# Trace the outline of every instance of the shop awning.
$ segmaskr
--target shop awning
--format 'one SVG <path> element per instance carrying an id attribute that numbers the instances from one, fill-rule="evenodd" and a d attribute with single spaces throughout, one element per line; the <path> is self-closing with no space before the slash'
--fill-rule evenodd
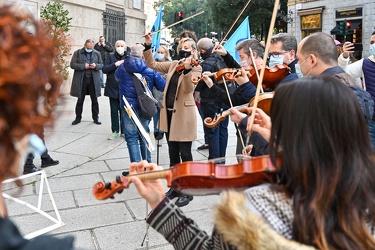
<path id="1" fill-rule="evenodd" d="M 363 23 L 361 22 L 353 22 L 347 21 L 351 23 L 350 28 L 348 33 L 351 34 L 353 34 L 355 29 L 360 25 Z M 331 35 L 339 35 L 339 28 L 337 24 L 331 31 L 330 30 Z"/>

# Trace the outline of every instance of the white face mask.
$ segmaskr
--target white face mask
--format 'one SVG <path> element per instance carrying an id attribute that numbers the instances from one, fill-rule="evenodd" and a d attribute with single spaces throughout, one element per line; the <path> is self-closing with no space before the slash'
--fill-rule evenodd
<path id="1" fill-rule="evenodd" d="M 269 63 L 269 67 L 272 68 L 276 66 L 276 65 L 283 64 L 284 62 L 284 55 L 279 55 L 276 57 L 275 58 L 272 54 L 270 57 Z"/>
<path id="2" fill-rule="evenodd" d="M 370 47 L 369 51 L 371 55 L 375 56 L 375 44 L 372 44 Z"/>
<path id="3" fill-rule="evenodd" d="M 245 61 L 240 61 L 239 63 L 240 67 L 243 67 L 248 66 L 247 60 L 243 60 Z"/>
<path id="4" fill-rule="evenodd" d="M 164 59 L 164 54 L 157 54 L 157 57 L 158 61 L 163 61 Z"/>
<path id="5" fill-rule="evenodd" d="M 123 55 L 125 50 L 125 48 L 123 47 L 118 47 L 117 46 L 116 51 L 119 55 Z"/>
<path id="6" fill-rule="evenodd" d="M 299 78 L 302 78 L 303 76 L 300 66 L 301 65 L 297 63 L 296 65 L 295 63 L 295 71 Z"/>

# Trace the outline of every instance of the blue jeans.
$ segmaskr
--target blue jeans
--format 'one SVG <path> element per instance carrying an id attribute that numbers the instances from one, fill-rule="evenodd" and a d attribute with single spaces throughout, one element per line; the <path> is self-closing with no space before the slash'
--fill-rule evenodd
<path id="1" fill-rule="evenodd" d="M 369 129 L 368 127 L 369 133 L 369 137 L 372 149 L 375 150 L 375 121 L 371 120 L 368 121 Z"/>
<path id="2" fill-rule="evenodd" d="M 121 114 L 122 126 L 129 153 L 131 163 L 132 162 L 138 162 L 142 160 L 146 160 L 151 163 L 151 152 L 147 149 L 146 142 L 143 138 L 135 124 L 124 109 L 121 109 Z M 140 110 L 135 110 L 136 113 L 140 121 L 147 133 L 150 133 L 149 126 L 150 121 L 142 117 Z"/>
<path id="3" fill-rule="evenodd" d="M 162 130 L 159 130 L 158 121 L 159 123 L 160 115 L 160 110 L 158 107 L 157 112 L 153 118 L 154 128 L 154 133 L 157 132 L 162 132 Z"/>
<path id="4" fill-rule="evenodd" d="M 101 85 L 103 88 L 104 84 L 104 75 L 102 71 L 103 70 L 98 71 L 100 72 L 100 77 Z"/>
<path id="5" fill-rule="evenodd" d="M 229 119 L 227 116 L 226 119 L 219 123 L 216 127 L 212 128 L 207 128 L 209 127 L 204 126 L 204 131 L 207 136 L 207 142 L 209 146 L 209 155 L 208 159 L 214 159 L 218 158 L 225 157 L 228 140 L 228 127 Z M 216 102 L 201 102 L 201 111 L 204 118 L 210 117 L 214 118 L 216 113 L 219 113 L 221 109 L 225 110 L 227 108 L 224 104 Z"/>

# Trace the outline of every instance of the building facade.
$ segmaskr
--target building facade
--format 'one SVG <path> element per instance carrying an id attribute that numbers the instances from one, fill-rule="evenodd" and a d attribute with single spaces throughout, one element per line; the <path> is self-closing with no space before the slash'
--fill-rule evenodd
<path id="1" fill-rule="evenodd" d="M 333 38 L 341 42 L 349 41 L 355 43 L 356 50 L 355 54 L 357 58 L 365 57 L 369 56 L 370 39 L 371 35 L 375 29 L 375 2 L 372 0 L 359 0 L 355 1 L 351 0 L 332 1 L 328 0 L 288 0 L 288 32 L 294 35 L 299 41 L 310 34 L 316 32 L 324 32 L 332 35 Z M 344 24 L 345 31 L 343 35 L 340 25 Z"/>
<path id="2" fill-rule="evenodd" d="M 139 42 L 143 42 L 145 38 L 141 37 L 145 34 L 145 22 L 147 17 L 144 10 L 144 0 L 59 0 L 63 4 L 65 10 L 69 11 L 69 17 L 71 17 L 71 28 L 69 32 L 72 53 L 77 49 L 82 48 L 86 39 L 92 39 L 97 42 L 101 35 L 105 36 L 107 42 L 113 45 L 116 40 L 125 40 L 129 47 Z M 9 0 L 23 5 L 36 17 L 40 16 L 41 7 L 52 1 L 42 0 Z M 69 93 L 72 74 L 71 70 L 69 79 L 62 85 L 62 93 Z"/>

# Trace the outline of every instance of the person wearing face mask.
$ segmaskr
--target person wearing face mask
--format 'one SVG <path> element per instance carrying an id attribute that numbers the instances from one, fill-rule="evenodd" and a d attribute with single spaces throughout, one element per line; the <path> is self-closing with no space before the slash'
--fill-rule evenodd
<path id="1" fill-rule="evenodd" d="M 164 137 L 164 133 L 163 131 L 159 129 L 160 110 L 158 107 L 158 111 L 153 118 L 154 130 L 154 136 L 155 140 L 160 140 Z M 163 45 L 161 45 L 158 49 L 156 59 L 154 59 L 158 62 L 162 62 L 171 61 L 169 50 Z M 153 93 L 155 98 L 161 103 L 163 99 L 163 92 L 158 90 L 154 87 Z M 161 73 L 161 76 L 166 80 L 168 75 L 167 73 Z"/>
<path id="2" fill-rule="evenodd" d="M 301 72 L 297 72 L 295 66 L 298 61 L 296 57 L 297 51 L 297 42 L 294 36 L 287 33 L 280 33 L 271 37 L 271 42 L 269 50 L 269 67 L 272 68 L 280 64 L 285 64 L 289 67 L 290 73 L 285 77 L 278 82 L 281 83 L 297 79 L 302 76 Z"/>
<path id="3" fill-rule="evenodd" d="M 116 139 L 120 134 L 123 135 L 124 134 L 122 130 L 121 121 L 120 97 L 119 94 L 119 84 L 115 77 L 115 72 L 119 65 L 123 63 L 125 58 L 128 56 L 126 43 L 122 40 L 118 40 L 115 44 L 115 53 L 110 53 L 106 60 L 102 70 L 107 75 L 105 88 L 104 91 L 104 95 L 109 97 L 110 108 L 111 124 L 111 130 L 112 132 L 107 139 L 111 140 Z"/>
<path id="4" fill-rule="evenodd" d="M 363 58 L 357 61 L 350 64 L 350 53 L 353 52 L 354 46 L 352 43 L 343 43 L 343 52 L 338 59 L 338 63 L 345 71 L 347 73 L 354 78 L 361 78 L 363 81 L 363 88 L 370 94 L 375 101 L 375 30 L 370 37 L 369 57 Z M 369 131 L 371 143 L 374 150 L 375 150 L 375 115 L 374 113 L 369 122 Z"/>
<path id="5" fill-rule="evenodd" d="M 202 73 L 202 69 L 200 65 L 196 66 L 192 66 L 192 59 L 197 59 L 197 47 L 195 41 L 191 38 L 184 38 L 180 40 L 178 48 L 178 53 L 180 57 L 180 61 L 175 60 L 162 62 L 155 62 L 151 49 L 152 34 L 145 35 L 145 49 L 143 53 L 148 66 L 159 72 L 168 74 L 165 88 L 164 90 L 163 107 L 160 112 L 160 118 L 159 122 L 161 130 L 165 132 L 169 150 L 170 168 L 182 162 L 193 160 L 191 149 L 193 140 L 197 138 L 197 127 L 196 106 L 193 94 L 195 86 L 192 82 L 193 77 L 199 78 Z M 180 207 L 187 205 L 194 198 L 191 196 L 180 194 L 171 189 L 165 194 L 171 199 L 177 197 L 176 205 Z M 177 70 L 179 66 L 183 66 L 183 70 Z"/>
<path id="6" fill-rule="evenodd" d="M 106 42 L 106 40 L 104 36 L 100 36 L 99 39 L 98 43 L 95 44 L 94 49 L 100 52 L 103 61 L 104 63 L 107 59 L 108 54 L 114 51 L 112 46 L 110 43 Z M 103 73 L 104 72 L 100 71 L 101 83 L 101 87 L 104 88 L 104 80 Z"/>
<path id="7" fill-rule="evenodd" d="M 235 48 L 237 54 L 239 54 L 240 64 L 225 50 L 223 46 L 219 44 L 213 49 L 213 53 L 216 52 L 221 55 L 228 68 L 237 68 L 249 66 L 254 66 L 251 58 L 250 49 L 251 47 L 255 63 L 255 68 L 260 69 L 263 65 L 264 48 L 257 39 L 248 39 L 238 43 Z M 232 105 L 237 106 L 249 103 L 256 93 L 256 88 L 250 81 L 248 77 L 245 74 L 244 76 L 235 78 L 235 81 L 238 86 L 233 93 L 228 96 L 225 90 L 214 84 L 210 78 L 204 77 L 204 80 L 213 95 L 219 100 L 229 107 Z M 259 141 L 257 133 L 253 133 L 250 138 L 252 144 L 259 142 L 260 146 L 256 148 L 263 148 L 264 141 L 261 137 Z M 242 154 L 243 146 L 239 133 L 236 133 L 237 139 L 236 154 Z M 253 152 L 253 156 L 262 154 L 262 152 L 256 152 L 255 148 Z M 242 138 L 244 141 L 247 135 L 243 133 Z"/>
<path id="8" fill-rule="evenodd" d="M 74 71 L 71 88 L 70 95 L 78 98 L 75 109 L 76 118 L 72 123 L 72 125 L 76 125 L 80 123 L 82 118 L 83 106 L 86 94 L 90 95 L 91 101 L 91 109 L 93 122 L 98 125 L 102 124 L 99 120 L 99 105 L 97 97 L 101 96 L 101 92 L 100 71 L 103 67 L 103 63 L 102 58 L 100 52 L 93 49 L 94 45 L 94 41 L 91 39 L 87 39 L 85 42 L 84 47 L 75 51 L 71 59 L 70 66 Z"/>
<path id="9" fill-rule="evenodd" d="M 144 139 L 140 133 L 136 124 L 124 108 L 125 104 L 124 98 L 126 98 L 127 102 L 131 105 L 134 112 L 138 118 L 140 123 L 148 134 L 150 132 L 149 125 L 151 118 L 147 117 L 147 118 L 142 115 L 138 101 L 138 96 L 135 84 L 147 84 L 148 89 L 152 92 L 155 87 L 162 92 L 165 86 L 165 81 L 157 71 L 152 69 L 146 65 L 143 55 L 144 46 L 138 43 L 131 47 L 130 56 L 124 58 L 124 62 L 115 70 L 115 77 L 119 83 L 120 106 L 122 114 L 121 117 L 121 121 L 130 158 L 130 162 L 137 162 L 143 159 L 151 163 L 151 153 L 146 144 Z"/>

